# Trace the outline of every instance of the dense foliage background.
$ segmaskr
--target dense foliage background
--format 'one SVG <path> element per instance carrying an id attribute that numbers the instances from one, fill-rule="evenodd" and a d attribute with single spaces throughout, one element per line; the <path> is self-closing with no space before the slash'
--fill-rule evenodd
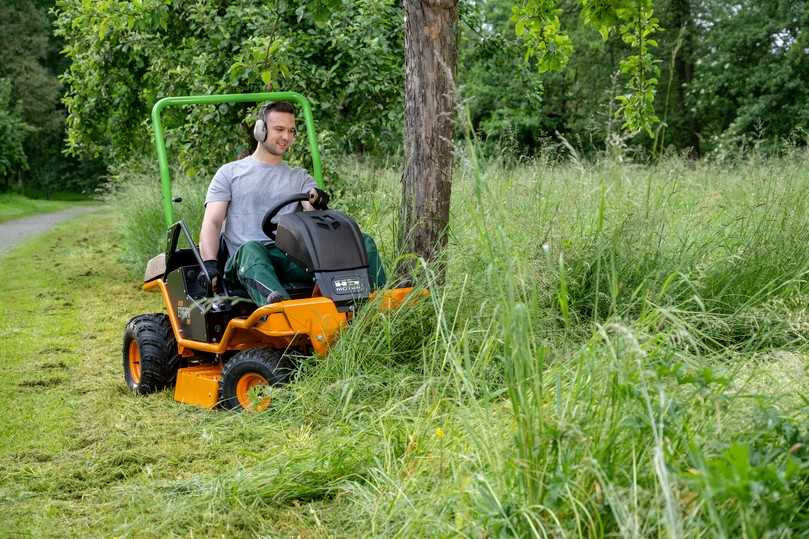
<path id="1" fill-rule="evenodd" d="M 44 0 L 11 0 L 0 4 L 0 132 L 0 190 L 12 189 L 30 194 L 48 197 L 55 192 L 91 192 L 102 179 L 103 168 L 100 162 L 90 159 L 64 156 L 66 112 L 60 100 L 64 90 L 57 76 L 68 67 L 69 59 L 60 54 L 61 40 L 53 35 L 50 10 L 55 2 Z"/>
<path id="2" fill-rule="evenodd" d="M 159 97 L 178 94 L 258 91 L 268 87 L 299 91 L 313 99 L 321 141 L 327 152 L 397 158 L 401 150 L 403 102 L 403 9 L 395 0 L 290 1 L 151 0 L 83 2 L 79 0 L 15 0 L 0 7 L 0 134 L 0 181 L 5 188 L 75 189 L 95 185 L 99 172 L 87 166 L 93 158 L 107 168 L 152 155 L 148 111 Z M 461 1 L 460 52 L 456 76 L 465 118 L 488 152 L 528 156 L 561 147 L 585 156 L 608 150 L 655 158 L 667 151 L 727 157 L 753 145 L 774 150 L 785 140 L 805 144 L 809 112 L 809 41 L 809 2 L 802 0 L 656 0 L 637 3 L 653 9 L 646 46 L 655 89 L 652 114 L 661 120 L 651 133 L 628 128 L 616 113 L 632 90 L 630 39 L 617 30 L 600 35 L 593 21 L 596 4 L 579 0 L 559 0 L 560 45 L 570 57 L 549 69 L 531 50 L 530 37 L 517 16 L 523 3 L 503 0 L 465 0 Z M 248 148 L 253 111 L 247 104 L 172 111 L 167 120 L 173 154 L 188 172 L 207 176 L 213 168 Z"/>

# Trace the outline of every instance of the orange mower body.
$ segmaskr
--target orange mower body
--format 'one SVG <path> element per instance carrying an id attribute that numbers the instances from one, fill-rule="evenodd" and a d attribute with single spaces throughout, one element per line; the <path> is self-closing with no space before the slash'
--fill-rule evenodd
<path id="1" fill-rule="evenodd" d="M 162 185 L 165 218 L 168 228 L 166 249 L 148 262 L 144 277 L 144 290 L 161 293 L 166 313 L 137 315 L 126 324 L 123 342 L 123 368 L 125 381 L 131 391 L 142 395 L 173 387 L 175 400 L 205 408 L 263 410 L 271 403 L 270 388 L 290 382 L 295 372 L 298 356 L 326 356 L 330 347 L 360 307 L 375 305 L 380 311 L 398 309 L 410 300 L 428 294 L 423 289 L 415 293 L 412 288 L 373 290 L 381 283 L 371 282 L 368 256 L 358 224 L 348 216 L 327 207 L 328 195 L 318 204 L 311 200 L 314 211 L 283 213 L 282 209 L 308 200 L 308 193 L 290 193 L 264 214 L 260 227 L 266 237 L 265 245 L 273 245 L 305 271 L 298 282 L 281 283 L 290 299 L 257 306 L 240 283 L 215 278 L 216 272 L 207 266 L 185 222 L 173 220 L 172 204 L 182 200 L 172 196 L 168 160 L 160 115 L 166 106 L 287 100 L 302 108 L 311 155 L 314 180 L 320 189 L 324 186 L 311 108 L 307 98 L 292 92 L 266 93 L 162 98 L 153 108 L 152 117 Z M 229 256 L 226 243 L 221 236 L 216 271 L 222 276 Z"/>
<path id="2" fill-rule="evenodd" d="M 264 347 L 286 350 L 297 348 L 310 348 L 317 356 L 324 357 L 340 332 L 350 321 L 350 315 L 337 311 L 334 302 L 324 297 L 288 300 L 258 308 L 250 316 L 231 319 L 220 342 L 208 343 L 183 338 L 179 319 L 173 309 L 168 309 L 168 316 L 177 346 L 177 352 L 181 357 L 192 358 L 199 352 L 218 355 L 228 352 Z M 220 403 L 219 390 L 223 365 L 217 362 L 188 365 L 178 369 L 174 391 L 174 399 L 179 402 L 212 409 Z M 412 292 L 412 288 L 382 290 L 378 305 L 380 311 L 395 310 L 402 306 Z M 144 284 L 143 290 L 160 292 L 167 307 L 171 305 L 167 287 L 163 281 L 155 280 Z M 244 391 L 236 391 L 241 408 L 249 408 Z M 251 381 L 269 383 L 256 377 Z M 251 389 L 243 384 L 241 389 Z"/>

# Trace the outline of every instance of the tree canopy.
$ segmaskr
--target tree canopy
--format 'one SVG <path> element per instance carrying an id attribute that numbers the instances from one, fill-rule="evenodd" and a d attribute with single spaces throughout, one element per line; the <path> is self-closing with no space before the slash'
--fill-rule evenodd
<path id="1" fill-rule="evenodd" d="M 700 120 L 700 133 L 710 148 L 740 139 L 776 142 L 799 134 L 805 138 L 809 123 L 809 87 L 805 84 L 809 77 L 809 3 L 804 1 L 782 0 L 759 2 L 748 0 L 733 3 L 705 0 L 695 14 L 695 29 L 697 39 L 695 76 L 688 89 L 687 105 Z"/>
<path id="2" fill-rule="evenodd" d="M 0 186 L 74 184 L 79 160 L 66 161 L 61 152 L 100 159 L 106 166 L 152 154 L 148 115 L 158 97 L 180 94 L 255 91 L 267 88 L 299 91 L 313 99 L 321 141 L 326 150 L 398 157 L 402 153 L 404 100 L 404 9 L 396 0 L 232 1 L 139 0 L 135 1 L 16 0 L 0 5 L 0 79 L 4 79 L 0 115 L 2 167 Z M 809 91 L 803 83 L 809 75 L 809 6 L 807 0 L 538 0 L 459 0 L 457 88 L 459 117 L 466 117 L 484 149 L 526 156 L 555 147 L 562 137 L 583 154 L 601 151 L 617 141 L 656 154 L 668 149 L 706 155 L 744 146 L 775 147 L 787 138 L 805 145 L 809 116 Z M 173 111 L 167 120 L 173 152 L 188 169 L 207 170 L 245 150 L 253 111 L 243 105 Z"/>
<path id="3" fill-rule="evenodd" d="M 248 0 L 229 1 L 205 0 L 191 4 L 181 0 L 144 0 L 135 2 L 62 0 L 56 31 L 67 40 L 66 53 L 72 61 L 64 79 L 69 88 L 65 101 L 69 110 L 69 146 L 72 151 L 117 160 L 149 150 L 148 114 L 154 102 L 162 96 L 257 91 L 271 84 L 275 89 L 296 90 L 310 97 L 317 110 L 321 138 L 349 152 L 390 150 L 401 134 L 402 47 L 401 8 L 393 1 L 358 0 L 352 3 L 352 8 L 335 12 L 325 21 L 315 6 L 281 0 L 258 3 Z M 246 133 L 255 116 L 246 107 L 224 105 L 178 112 L 167 119 L 167 125 L 184 143 L 174 149 L 185 164 L 210 167 L 233 158 L 248 139 Z"/>

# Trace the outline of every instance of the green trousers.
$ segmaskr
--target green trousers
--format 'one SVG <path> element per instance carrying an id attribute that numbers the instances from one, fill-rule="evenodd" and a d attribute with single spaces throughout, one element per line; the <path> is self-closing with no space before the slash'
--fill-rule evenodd
<path id="1" fill-rule="evenodd" d="M 315 276 L 291 260 L 275 245 L 267 246 L 260 242 L 251 241 L 242 245 L 228 261 L 225 268 L 225 278 L 227 282 L 240 284 L 247 292 L 254 303 L 259 306 L 267 304 L 267 296 L 273 292 L 279 292 L 285 299 L 290 298 L 282 283 L 312 283 Z M 368 260 L 369 281 L 372 289 L 382 288 L 387 280 L 374 240 L 364 233 L 363 238 Z"/>

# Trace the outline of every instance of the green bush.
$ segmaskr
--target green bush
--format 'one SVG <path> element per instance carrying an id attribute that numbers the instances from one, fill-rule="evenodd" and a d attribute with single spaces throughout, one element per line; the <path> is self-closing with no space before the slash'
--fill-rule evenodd
<path id="1" fill-rule="evenodd" d="M 18 110 L 13 110 L 10 93 L 10 84 L 8 80 L 0 77 L 0 142 L 0 179 L 3 179 L 14 171 L 27 168 L 27 161 L 23 145 L 26 135 L 30 128 L 21 118 Z"/>
<path id="2" fill-rule="evenodd" d="M 323 16 L 306 3 L 275 0 L 268 2 L 206 0 L 190 5 L 182 1 L 149 0 L 127 3 L 106 0 L 90 4 L 77 0 L 59 2 L 55 32 L 65 40 L 65 53 L 71 62 L 65 75 L 69 148 L 74 152 L 104 157 L 105 161 L 120 164 L 150 151 L 149 114 L 154 103 L 164 96 L 257 92 L 271 84 L 275 90 L 299 91 L 311 99 L 322 138 L 339 141 L 334 148 L 341 153 L 391 150 L 398 146 L 402 110 L 403 58 L 402 8 L 395 2 L 360 0 L 347 2 L 345 8 Z M 174 141 L 173 153 L 184 166 L 212 174 L 221 162 L 228 161 L 251 143 L 249 132 L 256 114 L 253 105 L 226 105 L 173 109 L 165 114 L 164 125 L 168 138 Z"/>

